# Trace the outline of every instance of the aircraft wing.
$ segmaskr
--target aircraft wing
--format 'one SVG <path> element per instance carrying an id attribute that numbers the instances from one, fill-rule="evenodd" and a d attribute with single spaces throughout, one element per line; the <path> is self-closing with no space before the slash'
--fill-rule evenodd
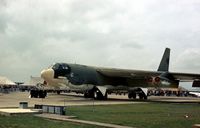
<path id="1" fill-rule="evenodd" d="M 187 80 L 185 81 L 190 80 L 200 80 L 200 74 L 190 73 L 180 73 L 170 72 L 170 74 L 172 74 L 174 78 L 181 81 L 184 81 Z"/>
<path id="2" fill-rule="evenodd" d="M 97 71 L 98 72 L 103 75 L 109 77 L 116 77 L 131 78 L 145 77 L 152 76 L 158 76 L 164 72 L 156 71 L 151 71 L 139 70 L 135 70 L 121 69 L 117 69 L 113 68 L 109 69 L 103 68 L 98 68 Z"/>
<path id="3" fill-rule="evenodd" d="M 153 71 L 137 70 L 120 69 L 111 68 L 111 69 L 100 68 L 96 70 L 98 71 L 98 72 L 103 75 L 109 77 L 117 77 L 130 78 L 134 78 L 132 79 L 136 78 L 141 77 L 139 78 L 150 77 L 154 77 L 159 76 L 165 73 L 166 73 L 166 72 L 160 71 Z M 175 80 L 185 81 L 192 80 L 200 80 L 200 74 L 186 73 L 167 72 L 167 73 L 171 75 L 172 75 Z"/>

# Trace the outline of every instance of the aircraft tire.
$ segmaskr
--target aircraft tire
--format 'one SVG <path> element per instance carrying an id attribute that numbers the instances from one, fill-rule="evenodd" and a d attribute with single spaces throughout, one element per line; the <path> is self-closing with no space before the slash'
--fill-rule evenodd
<path id="1" fill-rule="evenodd" d="M 134 91 L 132 97 L 134 99 L 136 99 L 136 93 Z"/>
<path id="2" fill-rule="evenodd" d="M 89 92 L 85 92 L 84 95 L 85 98 L 90 98 L 90 96 Z"/>
<path id="3" fill-rule="evenodd" d="M 95 90 L 94 93 L 94 99 L 99 99 L 99 97 L 98 90 Z"/>
<path id="4" fill-rule="evenodd" d="M 105 100 L 107 100 L 108 96 L 107 90 L 104 97 Z"/>
<path id="5" fill-rule="evenodd" d="M 144 94 L 142 93 L 139 94 L 139 99 L 142 99 L 140 100 L 144 99 Z"/>
<path id="6" fill-rule="evenodd" d="M 47 95 L 47 91 L 46 90 L 42 93 L 44 94 L 44 99 Z"/>
<path id="7" fill-rule="evenodd" d="M 97 89 L 97 90 L 94 91 L 94 99 L 99 100 L 103 100 L 104 98 L 104 97 L 101 92 Z"/>
<path id="8" fill-rule="evenodd" d="M 57 93 L 59 96 L 61 92 L 59 91 L 57 91 Z"/>
<path id="9" fill-rule="evenodd" d="M 132 93 L 128 93 L 128 97 L 130 100 L 133 96 Z"/>
<path id="10" fill-rule="evenodd" d="M 39 94 L 38 90 L 31 90 L 30 92 L 31 98 L 38 98 Z"/>
<path id="11" fill-rule="evenodd" d="M 39 94 L 39 91 L 35 90 L 35 93 L 34 98 L 38 98 Z"/>
<path id="12" fill-rule="evenodd" d="M 34 91 L 32 90 L 30 90 L 30 97 L 33 98 L 34 96 Z"/>
<path id="13" fill-rule="evenodd" d="M 38 92 L 39 98 L 45 98 L 47 94 L 46 91 L 41 90 L 39 91 Z"/>
<path id="14" fill-rule="evenodd" d="M 94 90 L 92 89 L 93 90 L 89 90 L 85 92 L 84 93 L 84 97 L 87 98 L 94 98 Z"/>
<path id="15" fill-rule="evenodd" d="M 145 95 L 144 94 L 144 98 L 146 101 L 148 97 Z"/>
<path id="16" fill-rule="evenodd" d="M 136 99 L 136 93 L 135 92 L 131 92 L 128 94 L 128 98 L 131 99 L 131 98 Z"/>
<path id="17" fill-rule="evenodd" d="M 140 99 L 143 100 L 141 99 L 147 100 L 147 97 L 144 93 L 140 93 L 139 95 L 139 99 Z"/>
<path id="18" fill-rule="evenodd" d="M 84 94 L 84 98 L 89 98 L 88 93 L 86 91 Z"/>

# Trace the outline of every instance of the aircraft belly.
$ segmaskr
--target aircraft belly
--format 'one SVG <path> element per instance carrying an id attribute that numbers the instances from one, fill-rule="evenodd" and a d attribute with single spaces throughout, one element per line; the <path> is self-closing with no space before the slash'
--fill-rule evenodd
<path id="1" fill-rule="evenodd" d="M 63 79 L 53 79 L 49 81 L 48 82 L 48 86 L 59 88 L 59 87 L 66 86 L 66 85 L 68 81 L 69 80 Z"/>
<path id="2" fill-rule="evenodd" d="M 89 84 L 75 85 L 70 83 L 66 86 L 69 86 L 70 89 L 74 89 L 85 90 L 89 90 L 93 88 L 95 86 L 90 84 Z"/>
<path id="3" fill-rule="evenodd" d="M 127 79 L 128 87 L 147 87 L 151 85 L 149 83 L 144 80 L 146 79 Z"/>
<path id="4" fill-rule="evenodd" d="M 95 86 L 90 84 L 85 84 L 77 85 L 71 83 L 71 81 L 70 83 L 68 79 L 58 79 L 53 82 L 57 83 L 53 85 L 58 87 L 65 86 L 70 88 L 68 89 L 75 89 L 86 90 L 91 89 Z"/>

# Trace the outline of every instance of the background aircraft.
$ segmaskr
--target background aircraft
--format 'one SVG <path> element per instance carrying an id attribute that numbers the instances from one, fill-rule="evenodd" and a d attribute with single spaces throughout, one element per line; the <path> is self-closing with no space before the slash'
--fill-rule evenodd
<path id="1" fill-rule="evenodd" d="M 200 83 L 196 82 L 195 83 L 194 85 L 192 81 L 188 81 L 186 82 L 180 82 L 179 85 L 180 86 L 187 90 L 190 96 L 191 95 L 196 97 L 200 97 Z"/>
<path id="2" fill-rule="evenodd" d="M 147 87 L 158 87 L 177 88 L 180 81 L 186 81 L 190 80 L 194 84 L 199 83 L 200 74 L 179 73 L 169 72 L 170 49 L 166 48 L 159 66 L 157 71 L 132 70 L 128 69 L 124 69 L 106 68 L 89 66 L 77 64 L 61 63 L 57 63 L 50 67 L 51 68 L 46 69 L 41 72 L 41 76 L 47 83 L 50 86 L 58 87 L 63 85 L 68 87 L 73 90 L 77 90 L 83 93 L 86 98 L 105 99 L 107 98 L 107 94 L 113 91 L 125 90 L 128 91 L 128 97 L 135 99 L 138 95 L 140 99 L 147 99 Z"/>

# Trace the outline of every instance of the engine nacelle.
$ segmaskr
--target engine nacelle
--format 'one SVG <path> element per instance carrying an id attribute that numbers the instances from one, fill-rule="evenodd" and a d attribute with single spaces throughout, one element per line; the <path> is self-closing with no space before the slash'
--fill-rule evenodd
<path id="1" fill-rule="evenodd" d="M 149 84 L 158 85 L 159 84 L 161 79 L 159 78 L 161 77 L 156 76 L 158 77 L 149 77 L 148 76 L 147 81 Z"/>
<path id="2" fill-rule="evenodd" d="M 161 80 L 160 77 L 155 77 L 154 80 L 155 83 L 160 83 Z"/>
<path id="3" fill-rule="evenodd" d="M 159 76 L 153 77 L 148 77 L 147 79 L 147 83 L 153 85 L 151 86 L 160 87 L 168 87 L 177 88 L 179 83 L 179 81 L 174 79 L 171 75 L 167 73 L 164 73 Z"/>

